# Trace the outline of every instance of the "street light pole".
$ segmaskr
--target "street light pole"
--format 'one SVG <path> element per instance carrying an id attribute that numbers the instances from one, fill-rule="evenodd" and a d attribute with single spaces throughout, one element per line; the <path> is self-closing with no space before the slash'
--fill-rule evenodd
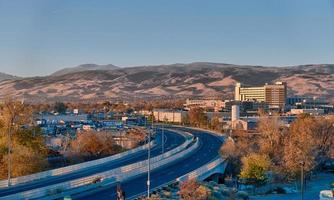
<path id="1" fill-rule="evenodd" d="M 8 179 L 7 181 L 8 187 L 11 186 L 11 127 L 9 127 L 8 132 Z"/>
<path id="2" fill-rule="evenodd" d="M 9 188 L 11 185 L 11 167 L 12 163 L 11 156 L 12 147 L 11 140 L 11 135 L 12 129 L 11 131 L 13 124 L 14 126 L 15 119 L 14 115 L 16 107 L 14 103 L 13 109 L 11 110 L 10 108 L 11 112 L 11 116 L 10 125 L 8 128 L 8 178 L 7 183 Z"/>
<path id="3" fill-rule="evenodd" d="M 149 200 L 150 196 L 150 166 L 151 168 L 150 164 L 150 160 L 151 154 L 150 156 L 151 144 L 151 131 L 149 131 L 148 146 L 148 165 L 147 180 L 147 197 Z M 152 118 L 152 131 L 154 130 L 153 127 L 154 128 L 153 124 L 154 120 L 153 122 L 153 115 Z"/>
<path id="4" fill-rule="evenodd" d="M 144 125 L 146 129 L 147 127 L 147 116 L 145 116 L 145 124 Z"/>
<path id="5" fill-rule="evenodd" d="M 162 153 L 164 153 L 164 145 L 165 139 L 164 132 L 164 128 L 166 120 L 166 116 L 164 119 L 164 122 L 162 124 Z"/>
<path id="6" fill-rule="evenodd" d="M 304 200 L 304 168 L 305 162 L 303 161 L 299 164 L 301 164 L 301 181 L 300 179 L 301 183 L 301 200 Z"/>

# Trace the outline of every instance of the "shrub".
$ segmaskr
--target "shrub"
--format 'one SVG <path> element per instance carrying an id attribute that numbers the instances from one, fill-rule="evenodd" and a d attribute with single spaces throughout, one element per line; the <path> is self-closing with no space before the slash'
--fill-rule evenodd
<path id="1" fill-rule="evenodd" d="M 259 154 L 258 154 L 253 153 L 249 155 L 242 158 L 242 169 L 240 174 L 240 178 L 244 179 L 246 184 L 254 184 L 258 186 L 263 184 L 267 181 L 266 172 L 268 171 L 271 164 L 270 160 L 269 160 L 268 156 Z"/>

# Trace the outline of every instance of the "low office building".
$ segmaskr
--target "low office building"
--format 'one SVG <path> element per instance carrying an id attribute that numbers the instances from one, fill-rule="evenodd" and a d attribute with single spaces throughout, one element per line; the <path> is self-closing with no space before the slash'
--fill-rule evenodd
<path id="1" fill-rule="evenodd" d="M 294 96 L 296 97 L 291 97 L 287 98 L 287 104 L 289 109 L 323 109 L 325 114 L 332 113 L 334 112 L 334 105 L 330 104 L 330 103 L 328 100 L 328 99 L 320 97 L 306 97 Z"/>
<path id="2" fill-rule="evenodd" d="M 239 119 L 232 122 L 231 125 L 233 130 L 241 130 L 246 131 L 255 130 L 257 125 L 257 121 L 253 119 L 249 119 L 245 118 L 247 119 Z"/>
<path id="3" fill-rule="evenodd" d="M 225 106 L 225 104 L 223 100 L 215 99 L 187 99 L 185 104 L 184 105 L 186 110 L 190 110 L 191 108 L 198 107 L 202 108 L 206 110 L 211 110 L 215 112 L 218 112 L 222 110 Z"/>
<path id="4" fill-rule="evenodd" d="M 246 131 L 251 130 L 256 128 L 256 126 L 258 118 L 241 118 L 240 115 L 240 106 L 238 105 L 234 105 L 232 106 L 231 115 L 231 128 L 234 130 L 242 130 Z"/>
<path id="5" fill-rule="evenodd" d="M 162 109 L 154 109 L 153 112 L 154 120 L 160 122 L 180 123 L 184 122 L 184 121 L 187 116 L 187 111 L 178 110 Z"/>
<path id="6" fill-rule="evenodd" d="M 148 116 L 152 115 L 152 111 L 148 110 L 138 110 L 140 111 L 135 111 L 136 114 L 145 115 L 143 116 Z"/>
<path id="7" fill-rule="evenodd" d="M 80 114 L 78 115 L 41 115 L 37 117 L 37 124 L 44 124 L 42 123 L 50 124 L 54 124 L 70 122 L 88 122 L 89 120 L 89 115 L 85 114 Z"/>
<path id="8" fill-rule="evenodd" d="M 325 109 L 291 109 L 290 114 L 293 115 L 305 114 L 316 115 L 323 115 L 325 113 L 324 110 Z"/>

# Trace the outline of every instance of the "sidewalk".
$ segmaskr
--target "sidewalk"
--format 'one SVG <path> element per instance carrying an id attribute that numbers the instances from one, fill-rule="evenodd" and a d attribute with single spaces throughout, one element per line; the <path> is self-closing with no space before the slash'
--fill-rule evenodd
<path id="1" fill-rule="evenodd" d="M 304 196 L 304 200 L 318 200 L 320 191 L 323 190 L 330 189 L 330 183 L 334 183 L 334 173 L 321 173 L 314 179 L 307 183 L 307 187 L 305 190 Z M 259 196 L 251 196 L 250 200 L 298 200 L 302 199 L 300 193 L 295 193 L 293 194 L 275 194 Z"/>

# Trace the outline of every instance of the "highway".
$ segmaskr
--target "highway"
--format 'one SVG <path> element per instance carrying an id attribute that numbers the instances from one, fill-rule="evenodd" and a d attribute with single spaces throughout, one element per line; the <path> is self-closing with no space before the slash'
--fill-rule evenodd
<path id="1" fill-rule="evenodd" d="M 214 135 L 212 135 L 203 131 L 196 130 L 184 128 L 177 128 L 191 133 L 195 136 L 199 138 L 200 143 L 200 147 L 193 153 L 189 156 L 152 171 L 151 174 L 151 188 L 157 187 L 174 180 L 179 177 L 192 171 L 210 162 L 219 155 L 219 150 L 223 142 L 221 139 Z M 146 192 L 147 188 L 146 184 L 147 178 L 147 174 L 143 174 L 132 179 L 124 182 L 120 183 L 122 188 L 125 192 L 126 198 L 132 197 L 139 194 Z M 75 199 L 85 200 L 87 199 L 112 200 L 116 199 L 116 186 L 114 185 L 101 188 L 76 195 L 72 198 Z"/>
<path id="2" fill-rule="evenodd" d="M 6 188 L 0 189 L 0 196 L 6 196 L 12 194 L 37 188 L 55 184 L 87 176 L 95 174 L 101 172 L 113 169 L 147 159 L 147 150 L 143 150 L 138 152 L 122 158 L 103 164 L 81 170 L 71 173 L 63 175 L 45 178 L 30 182 L 12 186 L 10 188 Z M 165 152 L 175 148 L 185 142 L 185 138 L 179 134 L 169 131 L 165 130 Z M 152 157 L 162 154 L 161 143 L 161 134 L 158 130 L 156 137 L 157 145 L 152 148 L 151 153 Z"/>

